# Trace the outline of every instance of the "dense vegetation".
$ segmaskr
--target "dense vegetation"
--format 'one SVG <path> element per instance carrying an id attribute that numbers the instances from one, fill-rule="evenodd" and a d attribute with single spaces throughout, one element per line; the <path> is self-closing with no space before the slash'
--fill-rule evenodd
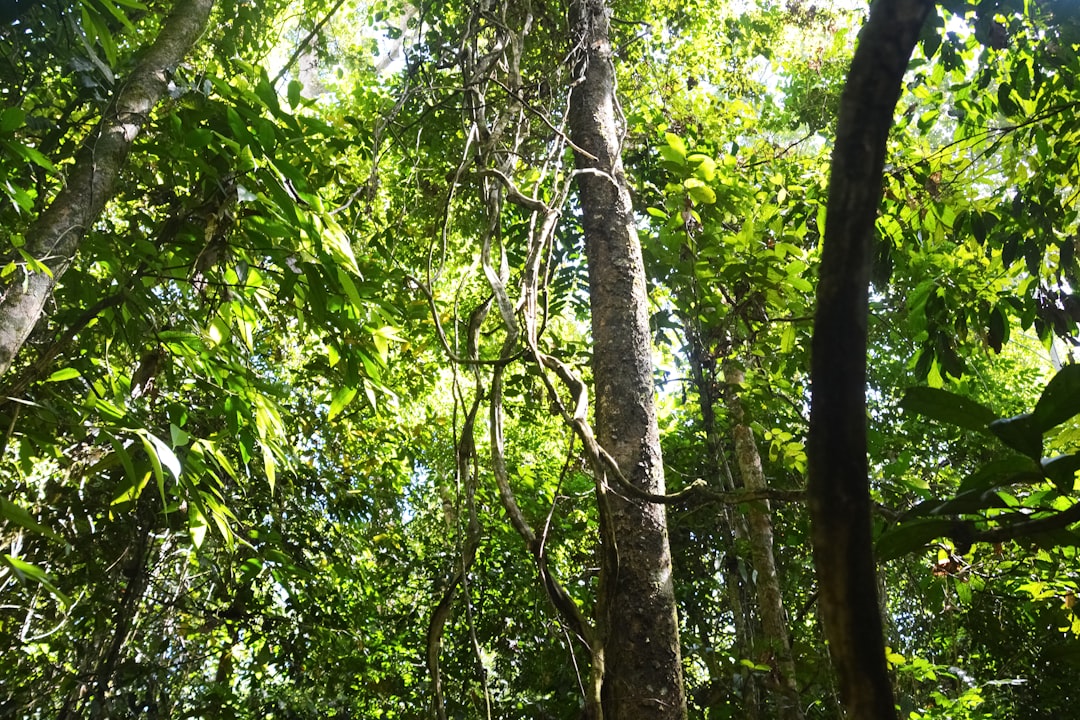
<path id="1" fill-rule="evenodd" d="M 599 0 L 218 0 L 51 0 L 0 5 L 0 716 L 16 718 L 838 718 L 855 705 L 830 611 L 881 622 L 884 645 L 869 632 L 902 718 L 1069 718 L 1080 701 L 1080 501 L 1080 369 L 1080 16 L 1071 0 L 948 0 L 928 9 L 893 109 L 861 85 L 852 58 L 870 11 L 860 3 L 610 0 L 610 22 Z M 814 334 L 822 253 L 856 209 L 837 200 L 838 176 L 857 177 L 849 143 L 859 101 L 887 119 L 881 201 L 871 193 L 865 298 L 866 402 L 853 475 L 866 495 L 876 572 L 877 599 L 836 605 L 829 555 L 850 552 L 822 531 L 820 493 L 853 472 L 839 455 L 807 457 Z M 883 12 L 925 5 L 921 0 L 878 0 Z M 863 49 L 897 50 L 867 30 Z M 817 357 L 839 346 L 817 335 Z"/>

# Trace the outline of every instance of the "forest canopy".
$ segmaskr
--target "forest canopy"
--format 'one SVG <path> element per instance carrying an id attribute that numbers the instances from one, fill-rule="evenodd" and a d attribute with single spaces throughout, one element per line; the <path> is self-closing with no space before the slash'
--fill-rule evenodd
<path id="1" fill-rule="evenodd" d="M 785 0 L 176 0 L 0 2 L 0 716 L 15 718 L 471 718 L 1010 719 L 1070 717 L 1080 700 L 1080 490 L 1080 12 L 1070 0 Z"/>

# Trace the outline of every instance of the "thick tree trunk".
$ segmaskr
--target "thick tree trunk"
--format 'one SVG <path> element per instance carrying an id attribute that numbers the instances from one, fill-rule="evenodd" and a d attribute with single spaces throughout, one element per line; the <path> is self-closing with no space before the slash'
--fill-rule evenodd
<path id="1" fill-rule="evenodd" d="M 812 408 L 808 441 L 809 473 L 808 497 L 811 512 L 813 548 L 820 589 L 819 606 L 848 717 L 857 720 L 884 720 L 897 717 L 884 655 L 881 618 L 878 611 L 870 520 L 865 399 L 868 299 L 871 241 L 880 198 L 886 143 L 910 55 L 932 3 L 927 0 L 876 0 L 860 36 L 841 102 L 832 166 L 812 350 Z"/>
<path id="2" fill-rule="evenodd" d="M 802 720 L 803 715 L 800 702 L 790 641 L 790 636 L 775 559 L 771 510 L 767 499 L 749 504 L 745 513 L 748 519 L 751 554 L 756 574 L 755 585 L 763 636 L 758 648 L 767 650 L 769 656 L 763 660 L 774 668 L 773 678 L 777 692 L 777 717 L 781 720 Z M 724 380 L 728 387 L 727 396 L 728 415 L 731 422 L 737 463 L 745 490 L 764 491 L 767 487 L 759 453 L 751 430 L 745 421 L 745 412 L 737 389 L 745 379 L 743 371 L 733 361 L 725 361 L 723 366 Z M 755 658 L 759 663 L 763 658 Z"/>
<path id="3" fill-rule="evenodd" d="M 9 285 L 0 289 L 0 376 L 6 372 L 38 321 L 57 281 L 71 264 L 82 238 L 98 218 L 115 191 L 116 183 L 132 144 L 144 125 L 150 112 L 167 91 L 167 72 L 179 64 L 205 29 L 214 0 L 179 0 L 164 24 L 157 38 L 129 76 L 121 80 L 118 91 L 100 123 L 77 156 L 64 187 L 27 231 L 24 250 L 49 269 L 50 273 L 29 271 L 22 277 L 13 275 Z"/>
<path id="4" fill-rule="evenodd" d="M 621 133 L 609 36 L 609 13 L 602 0 L 583 0 L 572 5 L 571 18 L 575 44 L 575 80 L 570 109 L 571 137 L 577 147 L 578 181 L 589 270 L 596 393 L 597 440 L 613 456 L 626 478 L 648 493 L 664 493 L 665 486 L 655 409 L 645 273 L 620 153 Z M 685 718 L 686 710 L 665 510 L 662 505 L 628 500 L 615 491 L 607 493 L 603 508 L 607 563 L 602 571 L 598 627 L 606 641 L 602 707 L 606 720 Z"/>

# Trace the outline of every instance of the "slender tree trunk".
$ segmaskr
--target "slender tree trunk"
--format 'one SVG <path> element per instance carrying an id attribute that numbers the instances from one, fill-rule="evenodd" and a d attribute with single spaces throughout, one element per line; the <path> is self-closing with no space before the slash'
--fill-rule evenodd
<path id="1" fill-rule="evenodd" d="M 749 521 L 751 554 L 756 572 L 755 586 L 762 625 L 763 642 L 769 653 L 768 663 L 773 666 L 779 711 L 777 717 L 783 720 L 802 720 L 803 715 L 798 692 L 788 626 L 775 560 L 771 511 L 768 501 L 749 503 L 746 513 Z M 744 373 L 733 361 L 725 361 L 723 368 L 725 382 L 728 386 L 727 406 L 733 433 L 737 462 L 744 487 L 750 491 L 766 490 L 767 486 L 758 450 L 751 430 L 745 421 L 743 406 L 737 390 L 744 380 Z"/>
<path id="2" fill-rule="evenodd" d="M 726 491 L 733 492 L 736 488 L 723 448 L 723 444 L 716 420 L 716 407 L 720 402 L 716 362 L 713 354 L 705 345 L 704 334 L 690 319 L 683 317 L 683 323 L 688 329 L 686 340 L 694 385 L 697 390 L 706 445 L 704 468 L 706 479 Z M 749 658 L 754 643 L 753 620 L 744 600 L 744 587 L 739 570 L 737 539 L 748 535 L 744 520 L 732 505 L 724 504 L 720 510 L 722 514 L 720 518 L 725 556 L 723 575 L 725 588 L 732 613 L 732 622 L 735 632 L 735 653 L 738 658 Z M 758 720 L 761 716 L 758 684 L 752 674 L 746 673 L 746 681 L 739 690 L 741 704 L 742 720 Z"/>
<path id="3" fill-rule="evenodd" d="M 596 393 L 596 437 L 614 458 L 627 479 L 649 493 L 664 493 L 665 487 L 654 401 L 654 385 L 644 268 L 620 154 L 621 132 L 609 36 L 609 11 L 602 0 L 582 0 L 571 5 L 571 22 L 575 43 L 575 85 L 571 98 L 569 124 L 577 148 L 578 182 L 589 270 Z M 630 500 L 610 491 L 601 505 L 607 547 L 597 625 L 606 643 L 601 705 L 606 720 L 685 718 L 686 708 L 665 510 L 662 505 Z"/>
<path id="4" fill-rule="evenodd" d="M 114 193 L 117 181 L 131 147 L 153 108 L 167 91 L 167 72 L 179 64 L 205 29 L 214 0 L 179 0 L 164 24 L 157 38 L 130 75 L 121 80 L 119 89 L 101 121 L 79 153 L 62 189 L 26 233 L 25 251 L 48 268 L 50 273 L 27 270 L 25 276 L 15 276 L 6 287 L 0 287 L 0 376 L 6 372 L 38 321 L 57 281 L 70 266 L 80 243 Z"/>
<path id="5" fill-rule="evenodd" d="M 832 658 L 838 674 L 842 700 L 852 720 L 884 720 L 897 717 L 884 655 L 881 617 L 878 611 L 870 519 L 865 398 L 869 270 L 871 262 L 871 240 L 880 199 L 886 144 L 903 77 L 918 35 L 932 4 L 929 0 L 875 0 L 852 62 L 842 98 L 833 157 L 812 350 L 812 405 L 808 444 L 808 497 L 811 514 L 813 547 L 820 588 L 819 604 Z"/>

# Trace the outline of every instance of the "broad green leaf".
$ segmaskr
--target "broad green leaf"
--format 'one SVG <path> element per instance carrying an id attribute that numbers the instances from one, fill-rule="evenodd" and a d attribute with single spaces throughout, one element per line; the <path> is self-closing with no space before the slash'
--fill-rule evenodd
<path id="1" fill-rule="evenodd" d="M 1038 463 L 1028 456 L 1015 454 L 1004 458 L 988 462 L 963 480 L 957 490 L 961 493 L 974 490 L 985 490 L 1020 482 L 1036 482 L 1042 479 L 1043 473 Z"/>
<path id="2" fill-rule="evenodd" d="M 352 278 L 344 267 L 336 267 L 336 274 L 346 296 L 352 305 L 359 311 L 364 310 L 364 303 Z"/>
<path id="3" fill-rule="evenodd" d="M 382 364 L 386 365 L 389 359 L 389 342 L 404 342 L 402 338 L 397 334 L 397 329 L 391 326 L 385 326 L 372 331 L 372 338 Z"/>
<path id="4" fill-rule="evenodd" d="M 1011 97 L 1011 88 L 1010 84 L 1006 82 L 1002 82 L 999 86 L 997 96 L 999 107 L 1003 114 L 1010 116 L 1017 114 L 1018 108 L 1016 104 Z"/>
<path id="5" fill-rule="evenodd" d="M 932 499 L 921 502 L 907 512 L 913 517 L 935 516 L 979 513 L 989 508 L 996 508 L 1007 507 L 1008 503 L 1003 499 L 999 493 L 992 490 L 973 490 L 960 493 L 948 500 Z"/>
<path id="6" fill-rule="evenodd" d="M 133 482 L 126 490 L 111 501 L 110 505 L 114 506 L 128 503 L 138 499 L 149 480 L 152 473 L 148 470 L 139 482 Z"/>
<path id="7" fill-rule="evenodd" d="M 118 21 L 129 30 L 134 32 L 136 29 L 125 13 L 118 8 L 111 0 L 98 0 L 98 3 L 103 7 Z"/>
<path id="8" fill-rule="evenodd" d="M 328 249 L 335 261 L 351 274 L 359 276 L 360 271 L 348 236 L 338 223 L 331 218 L 327 217 L 322 219 L 316 218 L 314 222 L 324 246 Z"/>
<path id="9" fill-rule="evenodd" d="M 80 377 L 81 375 L 80 371 L 74 368 L 68 367 L 53 372 L 46 380 L 46 382 L 56 382 L 68 380 Z"/>
<path id="10" fill-rule="evenodd" d="M 1071 493 L 1075 489 L 1076 472 L 1080 470 L 1080 454 L 1070 454 L 1042 460 L 1042 468 L 1045 474 L 1062 493 Z"/>
<path id="11" fill-rule="evenodd" d="M 1040 461 L 1042 456 L 1042 433 L 1036 423 L 1032 414 L 1025 413 L 1014 417 L 997 420 L 993 422 L 988 426 L 991 432 L 1005 444 L 1036 461 Z"/>
<path id="12" fill-rule="evenodd" d="M 141 433 L 137 433 L 150 460 L 152 470 L 159 492 L 163 507 L 167 505 L 164 482 L 164 475 L 160 459 L 158 458 L 155 447 L 145 435 Z"/>
<path id="13" fill-rule="evenodd" d="M 1014 65 L 1012 75 L 1012 81 L 1019 97 L 1026 100 L 1031 98 L 1031 77 L 1029 68 L 1027 62 L 1021 60 Z"/>
<path id="14" fill-rule="evenodd" d="M 22 248 L 17 248 L 18 253 L 30 271 L 44 274 L 51 278 L 53 274 L 50 268 L 35 258 Z"/>
<path id="15" fill-rule="evenodd" d="M 716 164 L 715 160 L 707 155 L 699 153 L 694 153 L 687 156 L 687 162 L 692 166 L 694 174 L 703 181 L 710 182 L 714 179 L 716 171 Z"/>
<path id="16" fill-rule="evenodd" d="M 170 434 L 173 447 L 182 447 L 188 444 L 191 439 L 191 435 L 174 424 L 170 424 Z"/>
<path id="17" fill-rule="evenodd" d="M 58 542 L 66 544 L 62 537 L 52 530 L 36 521 L 26 509 L 4 497 L 0 496 L 0 516 L 9 522 L 47 537 Z"/>
<path id="18" fill-rule="evenodd" d="M 876 544 L 876 555 L 881 562 L 897 558 L 914 551 L 924 548 L 927 544 L 936 539 L 947 535 L 954 524 L 953 520 L 944 518 L 919 518 L 906 521 L 886 531 L 878 540 Z"/>
<path id="19" fill-rule="evenodd" d="M 287 90 L 287 98 L 290 108 L 294 109 L 301 103 L 301 94 L 303 87 L 302 83 L 294 79 L 290 81 Z"/>
<path id="20" fill-rule="evenodd" d="M 681 159 L 685 158 L 687 154 L 687 148 L 684 140 L 680 137 L 672 133 L 666 133 L 664 134 L 666 145 L 676 152 Z"/>
<path id="21" fill-rule="evenodd" d="M 781 337 L 781 353 L 789 353 L 794 347 L 796 339 L 796 330 L 793 323 L 788 323 L 785 327 Z"/>
<path id="22" fill-rule="evenodd" d="M 5 107 L 0 113 L 0 132 L 6 133 L 10 133 L 17 129 L 25 124 L 25 111 L 18 107 Z"/>
<path id="23" fill-rule="evenodd" d="M 976 401 L 939 388 L 923 387 L 908 388 L 900 404 L 905 411 L 917 413 L 938 421 L 985 433 L 988 425 L 996 420 L 997 416 L 990 410 Z"/>
<path id="24" fill-rule="evenodd" d="M 51 577 L 43 570 L 37 566 L 12 555 L 4 554 L 0 556 L 0 563 L 8 566 L 21 581 L 30 580 L 36 582 L 45 588 L 64 605 L 67 606 L 71 604 L 70 598 L 59 590 L 53 582 Z"/>
<path id="25" fill-rule="evenodd" d="M 355 398 L 359 390 L 355 387 L 350 387 L 346 386 L 338 389 L 333 395 L 327 419 L 332 420 L 340 414 Z"/>
<path id="26" fill-rule="evenodd" d="M 1042 433 L 1080 414 L 1080 365 L 1069 365 L 1064 367 L 1051 379 L 1042 393 L 1032 414 L 1036 428 Z"/>
<path id="27" fill-rule="evenodd" d="M 190 502 L 189 509 L 188 527 L 193 546 L 197 549 L 201 548 L 204 541 L 208 527 L 208 523 L 197 502 Z"/>
<path id="28" fill-rule="evenodd" d="M 691 198 L 697 202 L 705 204 L 714 204 L 717 199 L 716 193 L 709 187 L 701 183 L 701 181 L 692 178 L 685 181 L 687 193 Z"/>

